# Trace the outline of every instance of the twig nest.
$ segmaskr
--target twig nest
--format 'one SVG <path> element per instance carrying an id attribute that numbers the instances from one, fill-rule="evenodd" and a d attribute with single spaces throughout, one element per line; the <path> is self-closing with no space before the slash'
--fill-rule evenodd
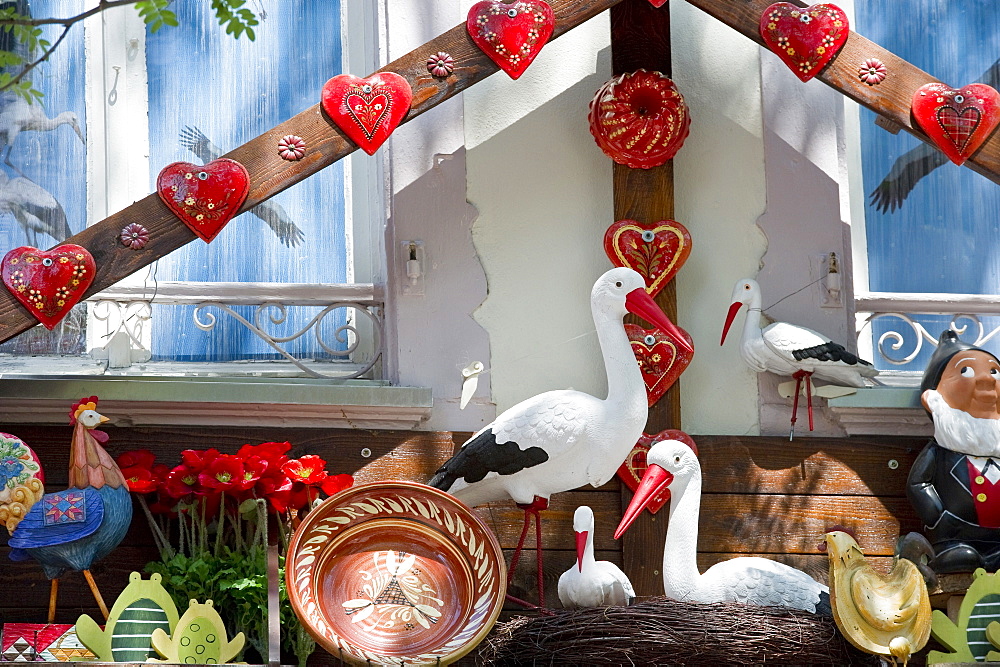
<path id="1" fill-rule="evenodd" d="M 660 72 L 640 70 L 611 79 L 598 90 L 590 104 L 589 120 L 590 130 L 601 150 L 616 162 L 634 168 L 650 168 L 664 164 L 678 152 L 689 133 L 690 123 L 689 110 L 673 81 Z"/>
<path id="2" fill-rule="evenodd" d="M 680 602 L 659 596 L 625 607 L 592 608 L 555 612 L 553 616 L 517 617 L 496 626 L 478 650 L 477 663 L 493 667 L 536 664 L 543 665 L 726 665 L 771 664 L 778 665 L 879 665 L 879 659 L 853 648 L 839 632 L 832 618 L 794 609 L 743 605 L 735 603 L 707 604 Z"/>

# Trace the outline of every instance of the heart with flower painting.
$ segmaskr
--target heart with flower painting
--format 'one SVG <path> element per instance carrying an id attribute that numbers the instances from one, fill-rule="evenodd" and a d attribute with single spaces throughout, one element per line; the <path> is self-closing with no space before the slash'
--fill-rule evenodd
<path id="1" fill-rule="evenodd" d="M 653 223 L 644 223 L 633 220 L 621 220 L 614 223 L 604 232 L 604 250 L 614 266 L 632 268 L 645 278 L 647 293 L 654 298 L 685 263 L 691 251 L 692 245 L 691 235 L 683 225 L 676 221 L 668 219 Z"/>

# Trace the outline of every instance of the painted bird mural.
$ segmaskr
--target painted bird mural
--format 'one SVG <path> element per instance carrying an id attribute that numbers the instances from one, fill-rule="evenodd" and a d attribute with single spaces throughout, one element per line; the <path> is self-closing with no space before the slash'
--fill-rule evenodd
<path id="1" fill-rule="evenodd" d="M 66 490 L 47 494 L 34 504 L 12 533 L 8 543 L 12 560 L 36 559 L 52 583 L 48 621 L 54 621 L 59 578 L 68 570 L 82 571 L 104 616 L 108 619 L 108 610 L 90 572 L 91 565 L 109 554 L 124 538 L 132 517 L 132 502 L 126 482 L 117 464 L 101 445 L 109 436 L 95 428 L 109 419 L 96 411 L 98 398 L 93 396 L 72 405 L 69 422 L 74 426 L 70 451 L 69 486 Z"/>

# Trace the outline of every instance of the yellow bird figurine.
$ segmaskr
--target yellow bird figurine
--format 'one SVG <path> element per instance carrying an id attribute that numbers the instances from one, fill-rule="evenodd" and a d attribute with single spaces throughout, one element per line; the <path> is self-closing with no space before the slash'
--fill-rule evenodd
<path id="1" fill-rule="evenodd" d="M 853 537 L 843 531 L 833 531 L 825 534 L 830 564 L 829 580 L 831 605 L 837 626 L 850 643 L 862 651 L 885 657 L 894 664 L 906 665 L 910 657 L 925 646 L 930 636 L 932 612 L 928 592 L 923 577 L 914 563 L 905 559 L 897 559 L 889 573 L 884 575 L 874 570 L 866 560 L 862 551 Z"/>

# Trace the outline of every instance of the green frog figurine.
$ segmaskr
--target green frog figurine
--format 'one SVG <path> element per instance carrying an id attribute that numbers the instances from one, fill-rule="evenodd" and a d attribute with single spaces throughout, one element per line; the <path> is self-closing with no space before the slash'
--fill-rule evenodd
<path id="1" fill-rule="evenodd" d="M 242 651 L 245 643 L 245 636 L 241 631 L 231 640 L 227 640 L 227 632 L 219 613 L 215 610 L 213 600 L 208 600 L 202 604 L 192 599 L 187 610 L 180 618 L 175 627 L 173 634 L 169 635 L 161 629 L 155 630 L 152 635 L 152 645 L 164 660 L 151 659 L 147 662 L 187 664 L 215 664 L 228 663 Z"/>

